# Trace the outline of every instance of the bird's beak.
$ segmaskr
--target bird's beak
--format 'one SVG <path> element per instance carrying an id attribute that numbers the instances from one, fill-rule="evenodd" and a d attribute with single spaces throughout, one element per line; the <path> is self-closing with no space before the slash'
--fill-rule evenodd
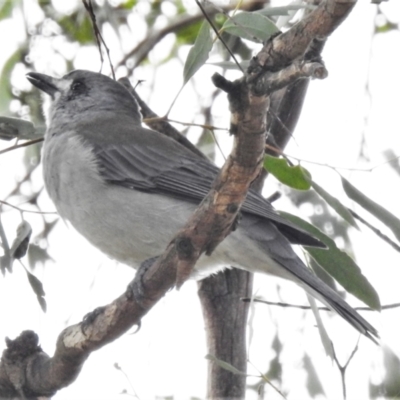
<path id="1" fill-rule="evenodd" d="M 47 75 L 34 72 L 29 72 L 26 76 L 30 83 L 49 95 L 53 98 L 56 92 L 60 91 L 60 80 Z"/>

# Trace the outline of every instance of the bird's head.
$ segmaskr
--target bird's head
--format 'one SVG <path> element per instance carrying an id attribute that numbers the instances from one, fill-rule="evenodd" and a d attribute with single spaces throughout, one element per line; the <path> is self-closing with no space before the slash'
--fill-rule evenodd
<path id="1" fill-rule="evenodd" d="M 51 125 L 56 119 L 59 124 L 72 123 L 77 119 L 90 119 L 107 112 L 111 112 L 114 116 L 123 115 L 128 116 L 140 123 L 141 118 L 138 105 L 134 98 L 123 85 L 104 75 L 97 73 L 84 70 L 75 70 L 60 78 L 56 78 L 43 74 L 32 72 L 27 74 L 27 79 L 36 87 L 52 97 L 52 102 L 49 115 Z"/>

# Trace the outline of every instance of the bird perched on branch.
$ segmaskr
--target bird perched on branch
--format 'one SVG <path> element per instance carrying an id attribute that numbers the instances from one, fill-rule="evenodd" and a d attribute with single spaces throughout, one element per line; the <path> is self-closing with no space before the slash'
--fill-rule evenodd
<path id="1" fill-rule="evenodd" d="M 219 168 L 170 138 L 158 132 L 142 128 L 138 103 L 123 85 L 99 73 L 76 70 L 59 79 L 37 73 L 30 73 L 26 76 L 32 84 L 52 97 L 43 155 L 44 183 L 61 217 L 67 220 L 96 247 L 113 259 L 136 268 L 144 261 L 162 254 L 173 235 L 181 228 L 208 192 Z M 322 247 L 322 243 L 277 213 L 268 201 L 251 189 L 241 210 L 243 215 L 238 227 L 209 256 L 202 254 L 194 269 L 193 278 L 201 279 L 227 266 L 232 266 L 250 271 L 271 274 L 293 281 L 340 315 L 360 332 L 373 340 L 378 336 L 377 331 L 333 290 L 311 272 L 293 250 L 291 244 Z"/>

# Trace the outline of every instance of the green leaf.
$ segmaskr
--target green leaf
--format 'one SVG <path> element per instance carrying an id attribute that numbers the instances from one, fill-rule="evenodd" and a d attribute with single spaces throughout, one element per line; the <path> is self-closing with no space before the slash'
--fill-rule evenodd
<path id="1" fill-rule="evenodd" d="M 318 229 L 312 225 L 298 217 L 284 212 L 280 212 L 281 215 L 322 241 L 328 248 L 326 249 L 320 249 L 309 247 L 304 247 L 315 261 L 350 293 L 352 294 L 374 310 L 380 310 L 381 308 L 379 297 L 376 291 L 364 275 L 361 270 L 355 262 L 349 255 L 338 248 L 333 240 L 324 234 Z"/>
<path id="2" fill-rule="evenodd" d="M 212 48 L 213 42 L 211 37 L 209 25 L 207 21 L 204 21 L 201 27 L 198 35 L 194 44 L 190 50 L 184 66 L 184 84 L 186 84 L 191 78 L 209 58 L 209 54 Z"/>
<path id="3" fill-rule="evenodd" d="M 292 188 L 299 190 L 306 190 L 310 189 L 311 185 L 311 174 L 304 168 L 299 165 L 295 166 L 290 166 L 286 160 L 282 158 L 279 158 L 268 155 L 266 155 L 264 159 L 264 168 L 278 179 L 282 183 Z"/>
<path id="4" fill-rule="evenodd" d="M 242 12 L 235 15 L 224 23 L 222 30 L 223 30 L 233 35 L 256 42 L 265 41 L 273 34 L 280 31 L 270 19 L 258 13 L 248 12 Z"/>
<path id="5" fill-rule="evenodd" d="M 125 9 L 129 9 L 129 10 L 136 6 L 137 2 L 137 0 L 126 0 L 125 2 L 121 4 L 121 7 Z"/>
<path id="6" fill-rule="evenodd" d="M 317 183 L 313 181 L 311 185 L 316 192 L 337 212 L 340 216 L 352 226 L 358 229 L 358 225 L 352 215 L 346 207 L 336 198 L 331 195 L 321 187 Z"/>
<path id="7" fill-rule="evenodd" d="M 2 0 L 4 1 L 0 1 L 0 20 L 6 19 L 7 18 L 11 16 L 12 10 L 21 2 L 18 0 L 11 1 L 9 0 Z"/>
<path id="8" fill-rule="evenodd" d="M 400 242 L 400 221 L 397 217 L 375 202 L 367 197 L 360 191 L 356 188 L 348 181 L 342 177 L 342 182 L 343 188 L 347 195 L 351 199 L 357 203 L 362 207 L 373 215 L 391 229 L 395 236 Z"/>
<path id="9" fill-rule="evenodd" d="M 90 18 L 86 15 L 82 18 L 80 14 L 78 12 L 64 17 L 57 21 L 62 28 L 65 34 L 73 40 L 83 44 L 93 43 L 94 39 L 93 27 Z"/>
<path id="10" fill-rule="evenodd" d="M 176 32 L 176 41 L 178 46 L 187 44 L 192 45 L 194 44 L 198 36 L 203 23 L 204 22 L 200 20 L 199 22 L 191 24 L 180 29 Z"/>

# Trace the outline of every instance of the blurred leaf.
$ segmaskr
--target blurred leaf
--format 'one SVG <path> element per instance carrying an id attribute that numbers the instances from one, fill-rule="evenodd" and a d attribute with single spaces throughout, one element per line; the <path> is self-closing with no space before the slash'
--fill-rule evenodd
<path id="1" fill-rule="evenodd" d="M 20 2 L 20 0 L 16 0 L 12 1 L 8 0 L 2 0 L 4 1 L 0 1 L 0 20 L 6 19 L 7 18 L 11 16 L 12 11 Z"/>
<path id="2" fill-rule="evenodd" d="M 9 104 L 12 99 L 11 86 L 10 87 L 11 75 L 13 70 L 16 64 L 21 60 L 22 56 L 22 49 L 17 49 L 8 59 L 4 64 L 3 68 L 0 75 L 0 114 L 6 114 L 9 110 Z"/>
<path id="3" fill-rule="evenodd" d="M 198 70 L 207 60 L 213 44 L 211 36 L 208 22 L 204 21 L 194 44 L 190 50 L 184 66 L 184 83 L 185 85 Z"/>
<path id="4" fill-rule="evenodd" d="M 399 399 L 400 395 L 400 360 L 396 354 L 389 347 L 385 346 L 382 348 L 383 352 L 383 357 L 385 370 L 385 374 L 381 383 L 377 385 L 370 383 L 369 388 L 370 394 L 370 398 L 375 399 L 375 398 L 386 399 Z"/>
<path id="5" fill-rule="evenodd" d="M 0 269 L 4 277 L 6 270 L 10 272 L 12 272 L 12 260 L 9 254 L 6 254 L 0 257 Z"/>
<path id="6" fill-rule="evenodd" d="M 123 3 L 122 3 L 120 7 L 124 8 L 125 9 L 131 9 L 136 6 L 137 2 L 137 0 L 127 0 Z"/>
<path id="7" fill-rule="evenodd" d="M 300 190 L 308 190 L 311 186 L 311 174 L 304 168 L 299 165 L 295 166 L 290 166 L 286 160 L 282 158 L 279 158 L 268 155 L 266 155 L 264 159 L 264 168 L 278 179 L 282 183 L 292 188 Z"/>
<path id="8" fill-rule="evenodd" d="M 94 42 L 94 37 L 92 25 L 90 18 L 85 14 L 82 18 L 82 15 L 78 12 L 76 12 L 71 15 L 64 16 L 61 19 L 57 21 L 62 28 L 64 32 L 71 40 L 79 42 L 81 44 L 86 44 Z"/>
<path id="9" fill-rule="evenodd" d="M 16 139 L 34 139 L 38 137 L 43 136 L 45 129 L 41 129 L 37 130 L 32 122 L 18 118 L 4 117 L 0 116 L 0 139 L 7 140 Z"/>
<path id="10" fill-rule="evenodd" d="M 362 207 L 373 215 L 391 229 L 395 236 L 400 242 L 400 220 L 395 216 L 380 205 L 370 199 L 366 196 L 360 191 L 356 188 L 348 181 L 342 177 L 342 183 L 344 190 L 350 199 L 356 202 Z"/>
<path id="11" fill-rule="evenodd" d="M 309 217 L 312 224 L 317 227 L 323 232 L 328 229 L 331 237 L 341 237 L 344 241 L 347 249 L 351 249 L 351 242 L 349 236 L 349 231 L 350 225 L 341 218 L 336 218 L 329 210 L 329 205 L 317 194 L 315 190 L 301 191 L 291 189 L 287 195 L 287 196 L 293 203 L 296 207 L 300 207 L 304 204 L 312 205 L 313 214 Z"/>
<path id="12" fill-rule="evenodd" d="M 241 12 L 226 21 L 222 28 L 225 31 L 242 38 L 257 42 L 265 41 L 273 34 L 280 31 L 270 19 L 258 13 L 248 12 Z"/>
<path id="13" fill-rule="evenodd" d="M 45 311 L 46 313 L 47 306 L 46 302 L 44 298 L 45 294 L 43 287 L 43 285 L 39 279 L 35 276 L 25 269 L 28 278 L 29 284 L 30 282 L 31 287 L 36 295 L 38 301 L 44 313 Z"/>
<path id="14" fill-rule="evenodd" d="M 187 12 L 187 9 L 183 3 L 183 0 L 175 0 L 175 6 L 177 9 L 177 14 L 179 15 L 183 14 Z"/>
<path id="15" fill-rule="evenodd" d="M 29 245 L 29 242 L 32 231 L 30 224 L 24 220 L 19 225 L 17 229 L 17 235 L 13 242 L 13 243 L 10 249 L 10 254 L 12 258 L 16 259 L 20 259 L 25 256 Z"/>
<path id="16" fill-rule="evenodd" d="M 194 44 L 198 36 L 203 23 L 201 20 L 197 22 L 184 27 L 176 32 L 176 35 L 177 45 Z"/>
<path id="17" fill-rule="evenodd" d="M 296 224 L 303 229 L 322 241 L 329 249 L 320 249 L 309 247 L 304 247 L 317 263 L 333 277 L 338 282 L 343 286 L 345 290 L 352 294 L 374 310 L 380 310 L 381 308 L 379 297 L 376 291 L 363 274 L 358 266 L 355 262 L 349 255 L 338 248 L 333 240 L 324 234 L 318 229 L 312 225 L 298 217 L 284 212 L 280 212 L 281 215 Z"/>
<path id="18" fill-rule="evenodd" d="M 304 354 L 303 360 L 304 368 L 307 374 L 307 378 L 306 385 L 309 393 L 312 398 L 314 398 L 318 395 L 323 395 L 321 396 L 325 397 L 325 393 L 322 386 L 321 382 L 317 374 L 314 366 L 310 358 L 307 354 Z"/>
<path id="19" fill-rule="evenodd" d="M 210 354 L 207 354 L 205 358 L 213 362 L 217 365 L 223 369 L 231 372 L 234 374 L 238 375 L 247 376 L 247 374 L 239 370 L 230 364 L 221 360 Z"/>
<path id="20" fill-rule="evenodd" d="M 384 157 L 387 162 L 388 165 L 393 168 L 393 169 L 400 177 L 400 161 L 399 156 L 397 156 L 393 149 L 388 149 L 383 152 Z"/>
<path id="21" fill-rule="evenodd" d="M 196 144 L 196 148 L 197 146 L 201 151 L 203 153 L 211 160 L 215 160 L 215 154 L 216 144 L 215 137 L 212 131 L 211 131 L 207 129 L 203 129 L 203 131 L 201 135 Z"/>
<path id="22" fill-rule="evenodd" d="M 31 268 L 32 269 L 34 269 L 37 263 L 45 264 L 45 262 L 52 259 L 48 253 L 47 249 L 44 249 L 39 246 L 35 244 L 31 244 L 29 247 L 28 252 L 28 261 Z"/>
<path id="23" fill-rule="evenodd" d="M 354 227 L 358 229 L 357 223 L 347 208 L 336 198 L 331 195 L 321 187 L 317 183 L 313 181 L 311 185 L 316 192 L 347 222 Z"/>
<path id="24" fill-rule="evenodd" d="M 322 320 L 315 300 L 312 296 L 307 293 L 307 297 L 311 307 L 311 309 L 314 315 L 317 322 L 317 325 L 320 337 L 326 354 L 328 356 L 333 360 L 334 360 L 334 351 L 332 343 L 326 330 Z"/>
<path id="25" fill-rule="evenodd" d="M 266 374 L 265 374 L 270 380 L 274 380 L 278 382 L 280 386 L 282 382 L 282 365 L 280 361 L 281 354 L 283 347 L 281 342 L 279 339 L 278 333 L 276 331 L 274 339 L 272 343 L 272 350 L 276 351 L 275 352 L 275 356 L 274 357 L 270 362 L 269 368 Z"/>

